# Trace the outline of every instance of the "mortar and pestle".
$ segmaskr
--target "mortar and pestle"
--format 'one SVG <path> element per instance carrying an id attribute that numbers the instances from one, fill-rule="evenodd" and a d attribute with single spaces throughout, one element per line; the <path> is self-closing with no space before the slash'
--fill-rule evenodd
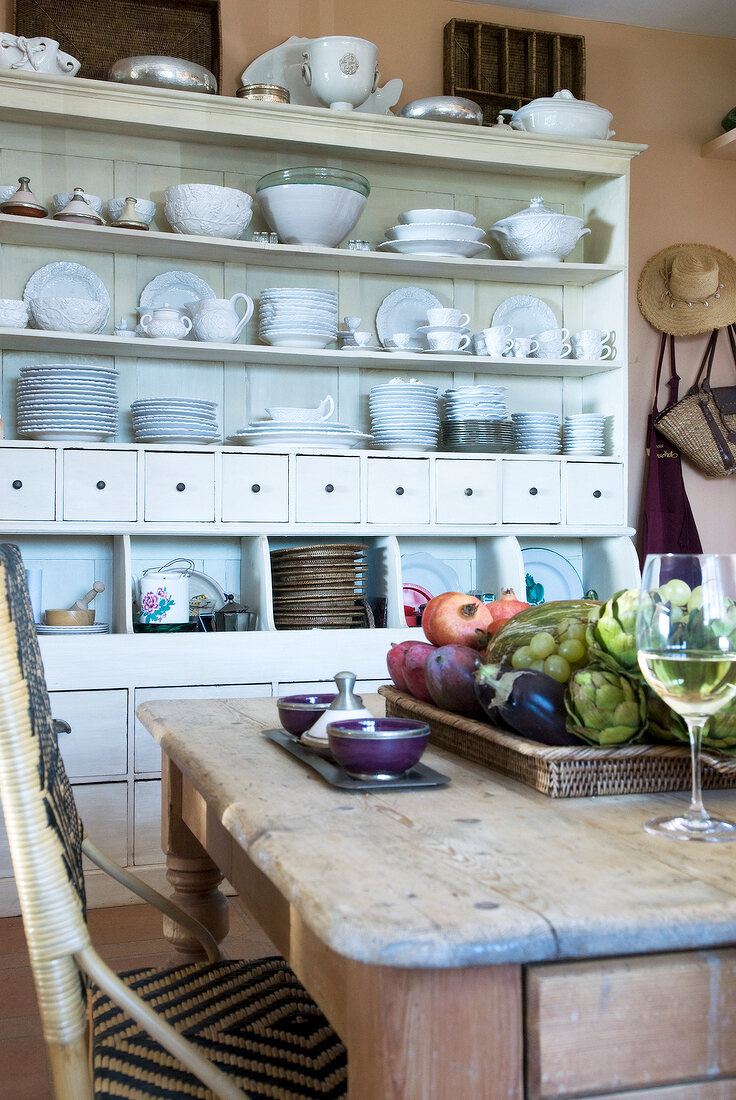
<path id="1" fill-rule="evenodd" d="M 94 599 L 97 594 L 105 590 L 105 585 L 99 581 L 95 581 L 91 590 L 78 600 L 69 609 L 45 609 L 45 623 L 50 626 L 92 626 L 95 621 L 95 610 L 88 607 L 89 603 Z"/>

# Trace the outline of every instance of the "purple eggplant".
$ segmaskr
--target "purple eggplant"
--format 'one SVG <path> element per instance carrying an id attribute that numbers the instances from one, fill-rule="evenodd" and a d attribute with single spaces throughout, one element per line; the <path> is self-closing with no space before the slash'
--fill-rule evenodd
<path id="1" fill-rule="evenodd" d="M 514 670 L 500 664 L 485 664 L 476 671 L 476 695 L 485 712 L 494 723 L 530 739 L 551 746 L 581 745 L 580 739 L 568 732 L 566 727 L 565 686 L 541 671 L 529 669 Z"/>

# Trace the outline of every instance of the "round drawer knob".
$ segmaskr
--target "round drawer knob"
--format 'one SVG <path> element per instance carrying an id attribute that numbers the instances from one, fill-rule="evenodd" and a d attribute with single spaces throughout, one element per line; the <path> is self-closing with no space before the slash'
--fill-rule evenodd
<path id="1" fill-rule="evenodd" d="M 96 484 L 96 488 L 99 490 L 103 490 L 106 488 L 106 484 L 104 480 L 99 480 Z"/>
<path id="2" fill-rule="evenodd" d="M 22 488 L 23 484 L 21 480 L 17 479 L 15 479 L 12 483 L 12 487 L 13 489 L 18 490 Z"/>
<path id="3" fill-rule="evenodd" d="M 539 493 L 537 487 L 533 486 L 529 489 L 529 495 L 535 496 Z"/>
<path id="4" fill-rule="evenodd" d="M 177 492 L 184 492 L 186 487 L 184 482 L 180 482 L 176 484 L 176 488 Z"/>
<path id="5" fill-rule="evenodd" d="M 330 483 L 329 483 L 325 485 L 325 492 L 329 494 L 330 493 L 334 492 L 334 485 Z"/>
<path id="6" fill-rule="evenodd" d="M 473 495 L 473 489 L 469 487 L 464 490 L 464 494 L 469 497 Z"/>
<path id="7" fill-rule="evenodd" d="M 398 486 L 395 490 L 396 495 L 400 496 L 404 494 L 405 490 L 402 486 Z"/>
<path id="8" fill-rule="evenodd" d="M 592 496 L 597 499 L 601 497 L 602 496 L 602 492 L 597 489 L 593 491 Z"/>
<path id="9" fill-rule="evenodd" d="M 259 493 L 261 491 L 261 487 L 259 483 L 254 483 L 251 487 L 251 492 L 255 493 Z"/>

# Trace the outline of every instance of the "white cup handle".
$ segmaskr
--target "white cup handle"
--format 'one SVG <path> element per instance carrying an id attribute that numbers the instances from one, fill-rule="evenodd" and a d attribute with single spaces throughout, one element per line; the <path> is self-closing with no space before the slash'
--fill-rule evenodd
<path id="1" fill-rule="evenodd" d="M 539 344 L 537 340 L 532 339 L 530 344 L 529 355 L 531 356 L 535 354 L 539 349 Z"/>
<path id="2" fill-rule="evenodd" d="M 611 337 L 614 333 L 604 330 L 603 330 L 601 334 L 601 342 L 604 343 L 608 342 Z"/>
<path id="3" fill-rule="evenodd" d="M 323 421 L 329 419 L 334 410 L 335 404 L 332 395 L 327 395 L 327 396 L 322 403 L 325 407 L 323 414 L 320 419 Z"/>
<path id="4" fill-rule="evenodd" d="M 307 87 L 311 87 L 312 81 L 312 76 L 308 53 L 305 51 L 302 53 L 303 61 L 301 69 L 303 81 Z"/>
<path id="5" fill-rule="evenodd" d="M 567 328 L 563 327 L 561 330 L 561 338 L 564 342 L 565 341 L 567 340 L 570 334 L 569 335 L 569 330 Z"/>
<path id="6" fill-rule="evenodd" d="M 470 315 L 466 313 L 462 313 L 460 318 L 458 322 L 458 327 L 463 327 L 468 325 L 470 321 Z"/>
<path id="7" fill-rule="evenodd" d="M 380 74 L 377 65 L 375 69 L 371 90 L 371 94 L 375 93 L 380 79 Z"/>
<path id="8" fill-rule="evenodd" d="M 242 317 L 236 327 L 232 338 L 233 342 L 237 339 L 250 319 L 253 314 L 254 308 L 254 302 L 248 295 L 242 292 L 236 292 L 230 299 L 230 303 L 235 307 L 236 302 L 241 299 L 246 303 L 245 311 Z"/>
<path id="9" fill-rule="evenodd" d="M 613 357 L 613 349 L 611 345 L 606 345 L 602 347 L 602 349 L 599 358 L 603 360 Z"/>
<path id="10" fill-rule="evenodd" d="M 188 334 L 191 330 L 192 326 L 192 320 L 188 316 L 184 315 L 180 318 L 185 327 L 185 330 Z"/>
<path id="11" fill-rule="evenodd" d="M 464 350 L 470 344 L 470 339 L 468 335 L 464 334 L 461 338 L 458 346 L 458 350 Z"/>
<path id="12" fill-rule="evenodd" d="M 571 343 L 563 342 L 560 353 L 559 357 L 564 358 L 569 356 L 571 352 Z"/>
<path id="13" fill-rule="evenodd" d="M 502 327 L 505 331 L 505 337 L 511 337 L 513 333 L 513 325 L 507 324 Z"/>
<path id="14" fill-rule="evenodd" d="M 501 354 L 505 356 L 513 347 L 514 343 L 513 339 L 510 338 L 506 340 Z M 511 327 L 510 325 L 506 327 Z"/>

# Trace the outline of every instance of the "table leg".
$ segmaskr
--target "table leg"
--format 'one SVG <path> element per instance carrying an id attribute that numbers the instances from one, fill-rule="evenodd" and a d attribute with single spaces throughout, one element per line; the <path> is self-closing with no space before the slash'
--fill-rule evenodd
<path id="1" fill-rule="evenodd" d="M 173 888 L 172 901 L 205 926 L 219 943 L 227 936 L 229 925 L 229 911 L 227 899 L 218 889 L 224 876 L 182 819 L 182 776 L 178 769 L 162 753 L 162 846 L 166 854 L 167 878 Z M 206 955 L 199 941 L 168 918 L 163 917 L 163 934 L 175 951 L 172 965 L 204 960 Z"/>

